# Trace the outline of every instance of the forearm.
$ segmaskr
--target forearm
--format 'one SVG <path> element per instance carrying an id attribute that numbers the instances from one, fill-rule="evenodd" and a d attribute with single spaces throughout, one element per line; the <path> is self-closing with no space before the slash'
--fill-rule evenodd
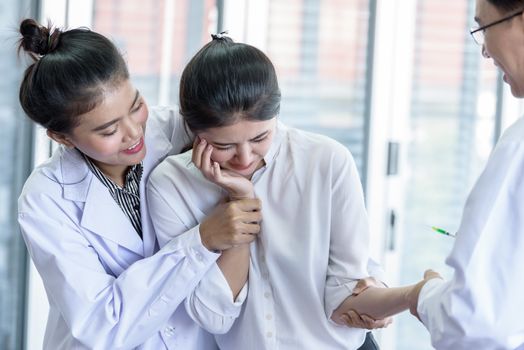
<path id="1" fill-rule="evenodd" d="M 337 320 L 344 314 L 351 310 L 355 311 L 361 315 L 366 315 L 374 319 L 382 319 L 399 313 L 408 309 L 410 305 L 410 297 L 415 285 L 392 288 L 381 288 L 371 287 L 356 295 L 352 295 L 345 299 L 343 303 L 333 312 L 332 319 Z"/>
<path id="2" fill-rule="evenodd" d="M 248 277 L 250 252 L 248 244 L 242 244 L 242 245 L 223 251 L 221 257 L 217 260 L 217 264 L 221 270 L 231 289 L 235 301 L 246 282 Z"/>

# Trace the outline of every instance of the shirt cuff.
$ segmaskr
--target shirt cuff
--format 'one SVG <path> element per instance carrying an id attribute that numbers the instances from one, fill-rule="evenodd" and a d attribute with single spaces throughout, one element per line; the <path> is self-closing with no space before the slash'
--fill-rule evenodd
<path id="1" fill-rule="evenodd" d="M 446 288 L 447 284 L 443 279 L 439 278 L 433 278 L 425 283 L 420 291 L 418 299 L 417 310 L 420 319 L 427 329 L 430 325 L 429 323 L 431 315 L 435 316 L 439 314 L 435 308 L 440 309 L 440 302 L 442 297 L 443 291 Z"/>
<path id="2" fill-rule="evenodd" d="M 326 316 L 328 320 L 331 320 L 331 316 L 335 310 L 339 307 L 346 298 L 350 296 L 358 281 L 359 280 L 352 280 L 345 283 L 337 285 L 330 285 L 329 280 L 325 288 L 325 299 L 324 303 Z"/>
<path id="3" fill-rule="evenodd" d="M 218 315 L 228 317 L 237 317 L 240 313 L 242 305 L 245 300 L 247 295 L 248 284 L 247 281 L 235 300 L 233 300 L 233 295 L 230 287 L 226 279 L 217 264 L 213 264 L 201 281 L 195 292 L 196 298 L 207 308 Z"/>
<path id="4" fill-rule="evenodd" d="M 187 257 L 194 259 L 198 262 L 202 263 L 215 262 L 220 257 L 220 253 L 213 252 L 207 249 L 202 243 L 199 230 L 199 224 L 184 233 L 173 238 L 160 250 L 164 252 L 183 250 L 186 250 Z"/>

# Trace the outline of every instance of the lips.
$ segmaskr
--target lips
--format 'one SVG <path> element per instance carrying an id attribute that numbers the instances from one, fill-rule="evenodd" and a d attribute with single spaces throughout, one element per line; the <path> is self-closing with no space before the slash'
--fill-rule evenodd
<path id="1" fill-rule="evenodd" d="M 141 151 L 144 145 L 144 143 L 143 136 L 142 138 L 134 144 L 128 148 L 123 151 L 123 153 L 128 154 L 130 155 L 135 154 Z"/>
<path id="2" fill-rule="evenodd" d="M 250 169 L 252 167 L 253 163 L 250 163 L 250 164 L 246 166 L 236 165 L 230 164 L 231 169 L 235 171 L 241 172 Z"/>

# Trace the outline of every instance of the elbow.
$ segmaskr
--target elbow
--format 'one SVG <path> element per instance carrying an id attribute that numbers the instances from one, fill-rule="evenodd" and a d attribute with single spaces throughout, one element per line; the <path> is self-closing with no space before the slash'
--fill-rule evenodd
<path id="1" fill-rule="evenodd" d="M 212 334 L 218 335 L 225 334 L 230 330 L 235 320 L 235 318 L 224 316 L 216 316 L 211 320 L 207 320 L 207 322 L 198 322 L 201 327 L 208 332 Z"/>

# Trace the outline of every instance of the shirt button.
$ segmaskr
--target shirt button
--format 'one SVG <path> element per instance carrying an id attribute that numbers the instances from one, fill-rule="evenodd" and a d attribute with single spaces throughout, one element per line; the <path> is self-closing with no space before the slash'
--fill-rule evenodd
<path id="1" fill-rule="evenodd" d="M 265 292 L 264 295 L 265 298 L 269 299 L 271 295 L 269 292 Z"/>
<path id="2" fill-rule="evenodd" d="M 271 338 L 273 335 L 273 333 L 271 332 L 267 332 L 266 334 L 267 338 Z"/>
<path id="3" fill-rule="evenodd" d="M 197 260 L 199 261 L 203 261 L 203 255 L 201 253 L 197 252 L 195 255 Z"/>
<path id="4" fill-rule="evenodd" d="M 175 328 L 170 326 L 164 329 L 164 333 L 166 337 L 170 337 L 174 335 L 174 332 Z"/>
<path id="5" fill-rule="evenodd" d="M 267 314 L 266 317 L 267 320 L 271 320 L 272 319 L 272 315 L 271 314 Z"/>

